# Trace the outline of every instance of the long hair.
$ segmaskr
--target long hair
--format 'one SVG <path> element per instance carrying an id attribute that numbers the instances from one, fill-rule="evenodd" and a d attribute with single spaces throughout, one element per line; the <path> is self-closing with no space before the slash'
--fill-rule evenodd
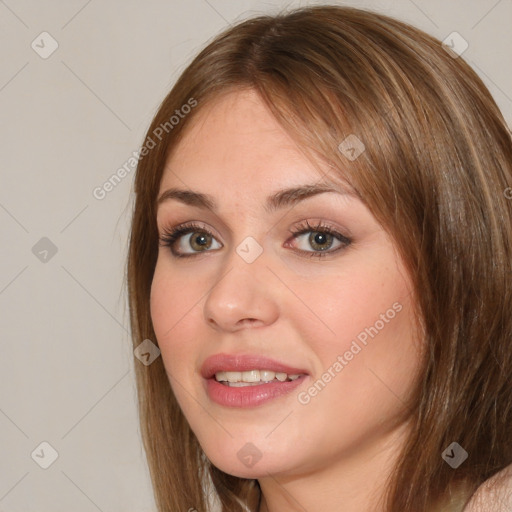
<path id="1" fill-rule="evenodd" d="M 134 349 L 146 338 L 158 345 L 150 317 L 150 290 L 158 252 L 156 201 L 165 161 L 186 132 L 186 128 L 205 104 L 239 88 L 250 88 L 259 94 L 280 124 L 313 159 L 329 163 L 334 173 L 348 181 L 384 229 L 390 234 L 412 280 L 418 322 L 425 345 L 421 376 L 413 389 L 412 428 L 387 485 L 386 512 L 431 512 L 438 503 L 446 510 L 450 502 L 459 511 L 480 484 L 512 462 L 512 172 L 512 142 L 508 126 L 486 87 L 464 60 L 443 47 L 440 41 L 405 23 L 370 11 L 338 6 L 315 6 L 249 19 L 227 29 L 210 42 L 186 68 L 160 106 L 146 134 L 134 182 L 135 197 L 127 263 L 127 276 L 131 327 Z M 260 500 L 259 482 L 226 474 L 209 462 L 177 403 L 160 357 L 147 367 L 135 359 L 141 432 L 159 512 L 210 511 L 204 482 L 210 482 L 224 512 L 256 511 Z M 455 441 L 469 454 L 467 460 L 454 470 L 441 455 Z M 363 150 L 357 158 L 343 150 L 345 141 L 356 141 Z"/>

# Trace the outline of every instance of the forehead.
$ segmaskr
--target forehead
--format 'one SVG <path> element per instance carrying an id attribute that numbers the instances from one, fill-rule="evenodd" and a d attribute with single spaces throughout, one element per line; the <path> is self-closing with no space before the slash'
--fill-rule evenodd
<path id="1" fill-rule="evenodd" d="M 292 138 L 277 121 L 261 98 L 251 89 L 231 92 L 213 100 L 197 111 L 184 133 L 183 137 L 169 155 L 163 172 L 161 188 L 179 184 L 185 184 L 191 187 L 219 186 L 255 188 L 262 186 L 266 189 L 272 185 L 277 185 L 284 180 L 283 184 L 295 179 L 297 183 L 319 179 L 326 171 L 321 164 L 311 161 Z"/>

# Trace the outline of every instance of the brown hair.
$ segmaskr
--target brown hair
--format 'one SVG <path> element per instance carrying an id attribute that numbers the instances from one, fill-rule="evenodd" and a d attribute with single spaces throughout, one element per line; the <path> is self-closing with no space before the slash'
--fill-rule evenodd
<path id="1" fill-rule="evenodd" d="M 388 485 L 386 512 L 431 512 L 437 502 L 464 488 L 455 510 L 459 510 L 480 484 L 512 462 L 512 203 L 505 192 L 512 184 L 512 140 L 502 115 L 482 81 L 463 59 L 447 52 L 438 40 L 400 21 L 379 14 L 350 7 L 316 6 L 245 20 L 217 36 L 184 71 L 155 114 L 144 143 L 156 147 L 142 154 L 135 176 L 135 198 L 127 268 L 130 316 L 134 348 L 146 338 L 158 345 L 150 317 L 150 291 L 158 250 L 155 204 L 166 158 L 182 137 L 188 125 L 206 103 L 239 87 L 257 90 L 279 122 L 312 157 L 328 163 L 339 177 L 349 182 L 379 222 L 390 233 L 412 279 L 420 329 L 426 347 L 422 374 L 411 396 L 412 429 Z M 159 512 L 209 510 L 203 486 L 211 478 L 224 512 L 243 510 L 240 501 L 256 512 L 261 494 L 257 481 L 227 475 L 209 462 L 175 400 L 161 357 L 147 367 L 135 360 L 141 430 Z M 441 454 L 454 440 L 468 452 L 469 458 L 455 470 L 442 459 Z M 337 148 L 349 135 L 357 136 L 366 149 L 353 161 Z M 168 120 L 185 104 L 197 106 L 171 127 Z M 155 131 L 166 124 L 165 134 L 155 146 Z"/>

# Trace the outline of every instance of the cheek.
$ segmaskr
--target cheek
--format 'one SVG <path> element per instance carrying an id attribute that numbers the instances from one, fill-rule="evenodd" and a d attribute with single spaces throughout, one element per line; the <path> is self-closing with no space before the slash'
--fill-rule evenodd
<path id="1" fill-rule="evenodd" d="M 193 417 L 197 405 L 195 400 L 190 400 L 191 393 L 194 394 L 195 364 L 200 345 L 200 340 L 197 335 L 197 326 L 199 325 L 201 312 L 199 304 L 203 294 L 197 281 L 186 276 L 181 279 L 179 274 L 166 269 L 165 265 L 157 263 L 151 289 L 150 304 L 152 323 L 161 353 L 162 359 L 171 387 L 181 409 L 187 418 Z"/>
<path id="2" fill-rule="evenodd" d="M 338 283 L 344 290 L 338 292 L 332 300 L 324 294 L 318 305 L 323 305 L 316 312 L 335 333 L 331 333 L 321 322 L 303 321 L 302 328 L 309 345 L 317 357 L 315 377 L 311 384 L 298 398 L 303 415 L 299 415 L 312 431 L 324 432 L 324 439 L 316 446 L 311 445 L 311 449 L 326 455 L 338 450 L 351 449 L 392 428 L 407 414 L 405 403 L 416 381 L 420 360 L 417 341 L 414 337 L 412 311 L 409 292 L 406 286 L 402 286 L 396 275 L 393 283 L 380 281 L 366 282 L 366 287 L 359 287 L 357 281 Z M 325 336 L 318 334 L 326 332 Z"/>
<path id="3" fill-rule="evenodd" d="M 168 268 L 164 261 L 159 257 L 155 270 L 151 288 L 150 303 L 151 316 L 157 337 L 163 341 L 171 334 L 170 330 L 181 328 L 180 323 L 187 322 L 187 314 L 191 314 L 194 305 L 200 298 L 200 293 L 199 286 L 194 279 L 186 276 L 180 278 L 180 273 L 174 272 Z"/>
<path id="4" fill-rule="evenodd" d="M 150 304 L 151 317 L 153 326 L 166 368 L 170 369 L 174 366 L 181 367 L 174 362 L 184 361 L 184 357 L 190 358 L 194 348 L 194 327 L 198 326 L 200 312 L 199 303 L 202 296 L 200 286 L 197 281 L 188 277 L 180 278 L 178 274 L 170 272 L 162 265 L 157 262 L 151 289 Z M 168 357 L 172 351 L 172 358 Z M 191 364 L 185 367 L 190 368 Z"/>
<path id="5" fill-rule="evenodd" d="M 412 387 L 420 365 L 421 347 L 414 330 L 414 313 L 412 309 L 410 284 L 401 268 L 397 267 L 394 259 L 383 254 L 378 267 L 367 261 L 351 262 L 350 269 L 325 282 L 322 289 L 315 288 L 315 293 L 303 291 L 301 296 L 309 298 L 307 304 L 315 314 L 296 315 L 300 322 L 300 331 L 317 356 L 316 374 L 317 378 L 330 371 L 325 377 L 329 391 L 322 391 L 323 397 L 319 402 L 332 400 L 343 402 L 348 409 L 372 416 L 372 410 L 380 414 L 387 406 L 400 405 L 398 398 L 405 400 L 407 393 Z M 365 407 L 361 404 L 372 404 Z"/>
<path id="6" fill-rule="evenodd" d="M 349 349 L 354 339 L 359 339 L 362 345 L 377 331 L 389 334 L 398 330 L 403 318 L 410 314 L 406 309 L 409 300 L 410 290 L 408 283 L 394 261 L 384 251 L 380 258 L 373 257 L 371 262 L 361 258 L 348 261 L 343 272 L 332 273 L 329 278 L 316 281 L 322 285 L 314 287 L 309 282 L 305 289 L 299 292 L 308 306 L 301 317 L 301 332 L 307 333 L 307 339 L 315 340 L 321 351 L 342 353 Z"/>

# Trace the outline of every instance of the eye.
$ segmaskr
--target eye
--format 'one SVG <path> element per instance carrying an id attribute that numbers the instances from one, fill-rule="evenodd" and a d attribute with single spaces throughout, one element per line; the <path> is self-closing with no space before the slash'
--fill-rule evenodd
<path id="1" fill-rule="evenodd" d="M 193 256 L 200 252 L 204 252 L 212 246 L 212 240 L 215 236 L 209 230 L 194 223 L 187 223 L 176 228 L 165 230 L 163 234 L 160 238 L 160 246 L 169 247 L 173 255 L 180 258 Z M 182 251 L 189 246 L 197 252 L 188 253 Z M 183 236 L 188 234 L 193 235 L 188 237 L 188 241 Z M 176 245 L 181 246 L 177 251 Z"/>
<path id="2" fill-rule="evenodd" d="M 325 225 L 321 222 L 315 226 L 311 226 L 308 221 L 306 221 L 289 232 L 294 236 L 295 239 L 305 238 L 306 243 L 315 250 L 314 251 L 302 250 L 300 251 L 307 253 L 307 256 L 312 257 L 324 257 L 328 254 L 331 254 L 343 249 L 352 243 L 351 240 L 327 225 Z M 338 248 L 329 251 L 335 241 L 339 242 Z M 310 233 L 308 237 L 303 236 Z"/>
<path id="3" fill-rule="evenodd" d="M 212 247 L 212 240 L 214 240 L 214 235 L 206 228 L 192 222 L 170 229 L 166 229 L 160 238 L 160 245 L 164 247 L 168 247 L 175 258 L 181 258 L 194 256 L 201 252 L 205 252 Z M 289 231 L 295 239 L 299 239 L 308 233 L 312 233 L 306 238 L 306 242 L 315 250 L 311 251 L 301 249 L 298 251 L 305 254 L 309 257 L 322 257 L 339 251 L 352 243 L 352 241 L 329 226 L 320 223 L 315 226 L 311 226 L 308 221 Z M 336 240 L 340 245 L 334 250 L 329 250 Z M 191 253 L 185 251 L 190 248 L 194 249 Z M 222 247 L 219 245 L 213 249 Z M 176 245 L 180 246 L 177 250 Z M 185 235 L 191 235 L 186 238 Z"/>

